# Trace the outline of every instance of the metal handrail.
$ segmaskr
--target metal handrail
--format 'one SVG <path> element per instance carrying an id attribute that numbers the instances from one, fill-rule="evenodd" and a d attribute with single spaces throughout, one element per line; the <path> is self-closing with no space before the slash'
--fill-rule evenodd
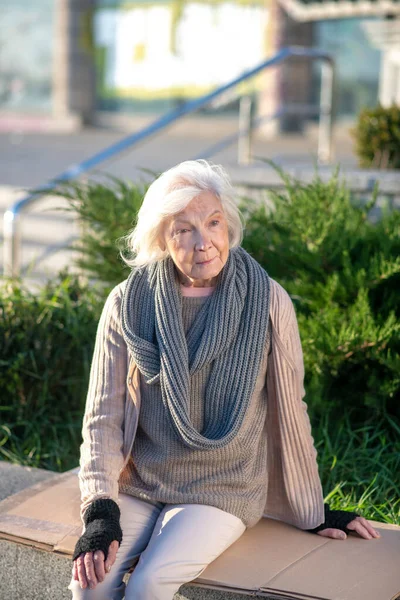
<path id="1" fill-rule="evenodd" d="M 253 130 L 263 123 L 269 122 L 287 115 L 295 115 L 312 116 L 320 113 L 318 110 L 307 105 L 298 104 L 293 106 L 283 107 L 279 109 L 271 115 L 261 115 L 253 119 L 250 117 L 244 127 L 233 133 L 226 136 L 197 155 L 194 159 L 207 159 L 223 150 L 227 147 L 245 138 L 244 150 L 238 145 L 238 160 L 239 164 L 248 164 L 250 140 L 247 139 Z"/>
<path id="2" fill-rule="evenodd" d="M 288 47 L 227 83 L 207 94 L 189 101 L 168 112 L 140 130 L 126 137 L 87 159 L 69 168 L 40 188 L 40 192 L 30 194 L 16 202 L 5 213 L 3 219 L 4 253 L 4 276 L 18 277 L 20 271 L 20 215 L 27 206 L 38 200 L 60 182 L 75 179 L 114 157 L 153 135 L 162 131 L 173 123 L 185 116 L 194 112 L 207 105 L 213 100 L 239 84 L 252 78 L 264 70 L 277 65 L 293 57 L 301 57 L 313 60 L 321 60 L 323 64 L 320 104 L 320 112 L 318 158 L 324 162 L 330 160 L 331 153 L 332 127 L 332 101 L 333 91 L 334 61 L 328 53 L 313 49 L 298 47 Z"/>

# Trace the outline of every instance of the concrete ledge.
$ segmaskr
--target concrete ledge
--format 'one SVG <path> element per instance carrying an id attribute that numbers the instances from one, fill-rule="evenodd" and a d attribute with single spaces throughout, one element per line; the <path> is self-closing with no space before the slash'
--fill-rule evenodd
<path id="1" fill-rule="evenodd" d="M 0 501 L 16 493 L 41 481 L 47 480 L 58 475 L 57 473 L 47 470 L 29 467 L 24 467 L 19 465 L 15 465 L 4 461 L 0 461 L 0 478 L 1 482 L 0 493 Z"/>
<path id="2" fill-rule="evenodd" d="M 361 193 L 372 193 L 375 184 L 379 183 L 379 195 L 387 194 L 396 197 L 400 196 L 400 172 L 395 170 L 377 170 L 361 169 L 343 166 L 339 170 L 338 179 L 346 184 L 350 191 Z M 283 182 L 278 173 L 269 164 L 254 163 L 246 166 L 227 165 L 227 169 L 234 185 L 249 188 L 283 188 Z M 306 183 L 311 183 L 318 174 L 323 181 L 328 181 L 334 174 L 337 166 L 319 166 L 317 170 L 312 166 L 304 164 L 288 165 L 282 167 L 285 173 Z"/>
<path id="3" fill-rule="evenodd" d="M 0 574 L 1 572 L 0 600 L 71 600 L 71 592 L 67 589 L 71 578 L 71 570 L 72 566 L 71 557 L 54 552 L 39 550 L 28 544 L 22 544 L 0 538 Z M 58 473 L 40 469 L 11 464 L 0 460 L 0 477 L 2 484 L 0 490 L 0 501 L 13 495 L 40 482 L 57 477 Z M 230 592 L 206 589 L 198 585 L 187 585 L 182 587 L 180 593 L 175 595 L 175 600 L 246 600 L 250 596 Z M 268 600 L 274 597 L 262 595 Z M 127 574 L 124 579 L 128 580 L 131 575 Z"/>
<path id="4" fill-rule="evenodd" d="M 349 534 L 345 542 L 313 535 L 277 519 L 265 516 L 211 563 L 197 579 L 182 587 L 174 600 L 222 599 L 243 600 L 249 596 L 274 600 L 390 600 L 400 598 L 400 580 L 398 566 L 398 557 L 400 553 L 400 527 L 393 524 L 370 521 L 381 533 L 380 539 L 366 540 L 355 534 Z M 3 486 L 10 491 L 17 488 L 22 490 L 0 501 L 0 571 L 2 575 L 0 599 L 46 600 L 71 599 L 68 587 L 72 573 L 72 553 L 82 528 L 79 513 L 80 495 L 77 468 L 61 474 L 49 473 L 0 463 L 3 484 L 9 474 L 14 483 Z M 34 478 L 40 482 L 26 487 Z"/>
<path id="5" fill-rule="evenodd" d="M 2 573 L 2 581 L 0 591 L 0 600 L 71 600 L 71 593 L 68 587 L 71 577 L 71 558 L 53 553 L 42 551 L 20 544 L 3 540 L 0 540 L 0 573 Z M 207 589 L 192 585 L 182 586 L 180 593 L 175 595 L 175 600 L 246 600 L 250 597 L 246 595 Z"/>

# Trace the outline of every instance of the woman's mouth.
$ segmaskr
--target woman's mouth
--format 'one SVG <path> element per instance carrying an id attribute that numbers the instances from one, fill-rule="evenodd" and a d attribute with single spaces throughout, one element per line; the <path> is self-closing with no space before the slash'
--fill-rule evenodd
<path id="1" fill-rule="evenodd" d="M 215 258 L 214 256 L 213 258 L 207 261 L 199 262 L 196 264 L 202 265 L 206 265 L 211 263 Z"/>

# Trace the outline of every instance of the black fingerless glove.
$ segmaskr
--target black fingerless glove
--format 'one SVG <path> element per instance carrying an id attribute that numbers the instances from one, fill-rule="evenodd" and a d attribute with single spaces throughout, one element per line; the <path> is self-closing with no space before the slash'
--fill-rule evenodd
<path id="1" fill-rule="evenodd" d="M 339 529 L 347 533 L 349 533 L 353 530 L 347 529 L 347 525 L 355 518 L 358 516 L 362 516 L 359 513 L 347 511 L 339 510 L 332 510 L 329 508 L 329 504 L 325 503 L 324 505 L 325 517 L 325 522 L 313 529 L 306 529 L 305 531 L 316 533 L 324 529 L 328 528 L 332 528 Z"/>
<path id="2" fill-rule="evenodd" d="M 108 555 L 108 548 L 112 541 L 117 540 L 121 545 L 122 537 L 122 531 L 120 525 L 120 510 L 118 504 L 111 499 L 105 498 L 100 498 L 89 505 L 84 514 L 83 519 L 86 527 L 84 532 L 76 544 L 72 560 L 74 561 L 81 553 L 102 550 L 106 559 Z"/>

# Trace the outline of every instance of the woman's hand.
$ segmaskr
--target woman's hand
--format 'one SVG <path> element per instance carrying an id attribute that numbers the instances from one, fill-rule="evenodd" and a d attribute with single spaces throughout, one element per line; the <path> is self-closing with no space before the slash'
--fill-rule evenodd
<path id="1" fill-rule="evenodd" d="M 379 532 L 375 530 L 371 523 L 363 517 L 359 516 L 346 525 L 347 528 L 354 531 L 359 534 L 363 538 L 368 539 L 379 538 L 381 537 Z M 328 537 L 336 539 L 346 539 L 347 537 L 346 533 L 339 529 L 331 528 L 327 528 L 318 532 L 316 534 L 324 537 Z"/>
<path id="2" fill-rule="evenodd" d="M 94 552 L 90 552 L 82 553 L 78 558 L 73 561 L 73 578 L 79 581 L 81 589 L 85 589 L 87 587 L 94 589 L 96 585 L 104 580 L 105 576 L 110 570 L 115 561 L 117 552 L 119 545 L 118 541 L 114 540 L 109 546 L 107 560 L 104 560 L 105 556 L 103 550 L 98 550 Z"/>
<path id="3" fill-rule="evenodd" d="M 118 504 L 110 498 L 99 498 L 91 503 L 86 510 L 83 517 L 85 528 L 75 547 L 73 554 L 73 578 L 78 580 L 82 589 L 88 587 L 92 590 L 100 582 L 104 580 L 106 574 L 114 563 L 118 549 L 123 537 L 120 525 L 120 510 Z"/>

